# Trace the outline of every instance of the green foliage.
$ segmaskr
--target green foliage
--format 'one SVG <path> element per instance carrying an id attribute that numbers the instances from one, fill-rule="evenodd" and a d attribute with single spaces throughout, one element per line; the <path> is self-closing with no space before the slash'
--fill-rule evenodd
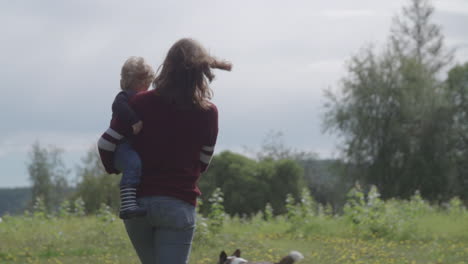
<path id="1" fill-rule="evenodd" d="M 464 206 L 462 201 L 458 197 L 454 197 L 449 201 L 448 206 L 448 213 L 454 216 L 462 215 L 466 214 L 466 209 Z"/>
<path id="2" fill-rule="evenodd" d="M 196 231 L 194 237 L 194 241 L 198 241 L 201 243 L 207 243 L 211 240 L 211 236 L 208 223 L 209 220 L 203 216 L 200 212 L 200 206 L 204 203 L 199 199 L 197 203 L 199 204 L 196 208 Z"/>
<path id="3" fill-rule="evenodd" d="M 48 212 L 44 201 L 41 197 L 36 197 L 36 199 L 33 206 L 33 216 L 36 218 L 45 218 L 48 216 Z"/>
<path id="4" fill-rule="evenodd" d="M 468 200 L 468 62 L 463 65 L 457 65 L 450 70 L 446 82 L 447 89 L 445 90 L 451 109 L 452 133 L 446 133 L 452 145 L 452 155 L 456 164 L 456 184 L 451 185 L 451 189 L 454 190 L 454 194 L 459 196 L 461 199 Z"/>
<path id="5" fill-rule="evenodd" d="M 384 199 L 394 197 L 409 198 L 416 189 L 420 190 L 423 197 L 432 201 L 445 200 L 452 196 L 451 189 L 455 184 L 453 151 L 450 103 L 442 92 L 446 88 L 440 78 L 440 70 L 450 62 L 450 52 L 446 52 L 443 45 L 443 37 L 438 26 L 431 23 L 433 8 L 427 1 L 411 0 L 408 6 L 403 9 L 403 16 L 395 18 L 390 37 L 390 42 L 382 53 L 377 53 L 374 48 L 367 48 L 351 59 L 348 65 L 348 73 L 342 82 L 341 93 L 328 92 L 327 110 L 324 119 L 326 129 L 343 137 L 343 152 L 349 168 L 345 173 L 355 179 L 370 185 L 377 185 Z"/>
<path id="6" fill-rule="evenodd" d="M 78 198 L 74 200 L 73 205 L 73 215 L 80 217 L 85 216 L 86 214 L 85 204 L 84 200 L 80 197 L 78 197 Z"/>
<path id="7" fill-rule="evenodd" d="M 395 227 L 395 221 L 399 219 L 393 219 L 392 214 L 386 214 L 384 203 L 380 198 L 380 195 L 375 186 L 372 186 L 366 198 L 358 184 L 357 186 L 350 191 L 348 195 L 348 202 L 344 208 L 344 215 L 352 222 L 355 229 L 360 233 L 366 236 L 370 236 L 374 235 L 379 236 L 385 236 L 392 232 Z"/>
<path id="8" fill-rule="evenodd" d="M 344 161 L 336 160 L 303 159 L 297 161 L 304 170 L 304 177 L 306 183 L 317 202 L 324 204 L 329 204 L 329 208 L 342 208 L 346 200 L 346 192 L 352 187 L 353 183 L 352 179 L 350 177 L 346 177 L 346 168 L 347 166 Z"/>
<path id="9" fill-rule="evenodd" d="M 303 235 L 300 230 L 304 229 L 301 227 L 308 224 L 312 222 L 317 218 L 318 214 L 318 207 L 312 196 L 311 197 L 310 192 L 307 188 L 303 188 L 300 200 L 297 204 L 293 196 L 290 194 L 288 194 L 285 202 L 287 211 L 285 216 L 288 221 L 290 225 L 290 232 L 296 233 L 300 237 L 304 236 Z"/>
<path id="10" fill-rule="evenodd" d="M 358 224 L 350 220 L 349 215 L 323 217 L 318 215 L 306 217 L 298 217 L 293 221 L 285 215 L 276 216 L 274 220 L 266 221 L 262 212 L 249 218 L 230 217 L 226 215 L 222 227 L 215 233 L 209 231 L 208 225 L 209 219 L 204 219 L 201 215 L 197 216 L 197 225 L 190 262 L 201 264 L 216 263 L 220 250 L 232 250 L 240 247 L 246 259 L 253 261 L 267 261 L 276 262 L 292 249 L 302 252 L 306 258 L 299 263 L 366 263 L 370 262 L 387 263 L 463 263 L 468 257 L 466 249 L 468 245 L 468 213 L 457 197 L 442 207 L 431 205 L 417 193 L 409 200 L 380 200 L 378 190 L 374 187 L 365 192 L 358 185 L 350 193 L 348 202 L 357 210 L 364 212 Z M 30 215 L 22 216 L 3 216 L 0 221 L 0 263 L 138 263 L 138 259 L 121 221 L 114 221 L 115 217 L 108 206 L 103 204 L 98 214 L 85 216 L 47 217 Z M 295 216 L 304 214 L 303 205 L 290 195 L 288 205 Z M 221 194 L 218 190 L 214 203 L 220 203 Z M 300 201 L 308 200 L 302 197 Z M 305 191 L 302 196 L 307 196 Z"/>
<path id="11" fill-rule="evenodd" d="M 385 202 L 379 198 L 380 194 L 375 186 L 372 186 L 366 195 L 358 185 L 348 193 L 348 201 L 344 209 L 344 213 L 343 217 L 352 227 L 353 232 L 359 236 L 368 239 L 381 237 L 392 240 L 421 239 L 425 240 L 429 239 L 437 233 L 437 236 L 445 236 L 449 233 L 454 236 L 459 232 L 464 232 L 468 231 L 468 226 L 464 227 L 460 226 L 456 228 L 457 231 L 448 231 L 450 226 L 449 219 L 456 221 L 465 221 L 468 216 L 461 201 L 455 197 L 444 207 L 431 206 L 428 202 L 423 200 L 419 192 L 417 192 L 408 200 L 400 200 L 392 199 Z M 437 231 L 429 225 L 434 225 L 438 226 Z M 447 228 L 442 226 L 447 224 Z M 441 232 L 442 229 L 446 230 Z"/>
<path id="12" fill-rule="evenodd" d="M 332 204 L 336 207 L 342 207 L 345 201 L 345 191 L 351 187 L 352 183 L 339 172 L 343 169 L 342 161 L 336 160 L 319 160 L 317 154 L 311 152 L 298 150 L 287 146 L 284 139 L 284 134 L 279 131 L 269 131 L 263 141 L 259 152 L 253 152 L 259 161 L 272 161 L 277 162 L 281 160 L 291 160 L 295 162 L 302 168 L 304 177 L 304 182 L 313 194 L 315 198 L 322 203 L 328 203 Z M 285 209 L 283 205 L 284 200 L 277 196 L 275 208 L 280 209 L 280 212 L 284 213 Z M 294 195 L 297 199 L 299 195 L 295 193 Z"/>
<path id="13" fill-rule="evenodd" d="M 209 199 L 209 201 L 211 205 L 210 212 L 208 216 L 209 221 L 208 223 L 208 227 L 211 233 L 217 233 L 221 230 L 225 216 L 224 208 L 223 203 L 223 194 L 220 189 L 221 188 L 216 188 Z"/>
<path id="14" fill-rule="evenodd" d="M 267 203 L 265 207 L 264 214 L 265 219 L 266 221 L 270 221 L 274 219 L 274 213 L 273 208 L 272 208 L 270 203 Z"/>
<path id="15" fill-rule="evenodd" d="M 227 213 L 231 214 L 245 212 L 253 213 L 259 210 L 263 198 L 259 197 L 260 201 L 253 198 L 259 193 L 255 188 L 260 189 L 265 188 L 255 175 L 256 162 L 241 155 L 226 151 L 214 157 L 211 163 L 210 168 L 201 178 L 199 185 L 201 190 L 206 195 L 203 197 L 210 197 L 216 188 L 220 187 L 224 195 L 224 204 Z M 210 209 L 206 207 L 201 210 L 205 213 Z M 207 198 L 204 198 L 204 204 L 209 205 Z"/>
<path id="16" fill-rule="evenodd" d="M 71 204 L 69 200 L 64 200 L 60 205 L 58 212 L 58 216 L 62 218 L 70 217 L 71 215 L 72 210 L 71 208 Z"/>
<path id="17" fill-rule="evenodd" d="M 303 188 L 301 194 L 301 207 L 302 215 L 307 218 L 316 216 L 317 214 L 317 205 L 313 197 L 312 197 L 308 188 Z"/>
<path id="18" fill-rule="evenodd" d="M 318 208 L 316 203 L 313 198 L 310 194 L 310 192 L 307 188 L 303 188 L 301 195 L 300 202 L 296 204 L 296 201 L 292 195 L 288 194 L 285 202 L 287 211 L 286 215 L 287 219 L 297 223 L 300 222 L 307 222 L 311 218 L 317 216 L 317 210 Z"/>
<path id="19" fill-rule="evenodd" d="M 423 216 L 432 213 L 434 209 L 431 206 L 427 201 L 423 200 L 423 199 L 418 189 L 406 204 L 405 202 L 401 208 L 403 213 L 410 216 L 410 217 L 414 217 Z"/>
<path id="20" fill-rule="evenodd" d="M 65 177 L 70 172 L 65 166 L 62 157 L 62 150 L 55 147 L 43 148 L 38 141 L 32 145 L 32 148 L 29 154 L 28 169 L 29 174 L 32 185 L 32 204 L 36 201 L 37 197 L 41 197 L 47 210 L 50 211 L 57 209 L 60 203 L 67 195 L 68 184 Z"/>
<path id="21" fill-rule="evenodd" d="M 93 146 L 82 160 L 82 165 L 78 167 L 78 176 L 79 180 L 74 197 L 76 198 L 80 197 L 84 201 L 86 213 L 92 213 L 96 212 L 100 209 L 102 204 L 106 204 L 108 206 L 114 211 L 118 210 L 120 203 L 120 199 L 119 186 L 120 176 L 107 174 L 103 168 L 96 148 Z"/>
<path id="22" fill-rule="evenodd" d="M 202 176 L 199 185 L 205 197 L 209 197 L 218 186 L 224 194 L 224 205 L 226 212 L 231 215 L 238 214 L 252 215 L 264 209 L 266 204 L 270 203 L 275 213 L 278 214 L 285 212 L 284 202 L 287 193 L 291 193 L 298 199 L 303 181 L 303 170 L 296 162 L 289 160 L 276 160 L 268 159 L 260 161 L 256 161 L 235 153 L 226 151 L 214 156 L 210 169 Z M 204 204 L 201 209 L 202 213 L 206 214 L 209 210 L 207 198 L 204 198 Z"/>
<path id="23" fill-rule="evenodd" d="M 286 216 L 286 218 L 292 221 L 295 221 L 299 219 L 301 214 L 300 209 L 296 206 L 296 202 L 294 198 L 291 194 L 287 194 L 285 205 L 287 211 Z"/>
<path id="24" fill-rule="evenodd" d="M 104 222 L 112 222 L 116 220 L 116 217 L 111 208 L 107 205 L 103 203 L 102 203 L 98 211 L 97 212 L 97 218 Z"/>
<path id="25" fill-rule="evenodd" d="M 295 199 L 299 199 L 301 190 L 304 185 L 303 170 L 298 164 L 298 163 L 292 160 L 279 160 L 274 163 L 274 174 L 268 180 L 270 187 L 270 192 L 267 200 L 271 203 L 274 210 L 277 214 L 283 214 L 286 209 L 284 206 L 284 200 L 287 194 L 291 194 Z"/>

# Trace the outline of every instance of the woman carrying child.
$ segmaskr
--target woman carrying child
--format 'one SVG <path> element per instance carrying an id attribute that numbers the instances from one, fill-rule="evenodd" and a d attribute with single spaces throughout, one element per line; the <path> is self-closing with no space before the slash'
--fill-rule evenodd
<path id="1" fill-rule="evenodd" d="M 231 64 L 214 58 L 195 40 L 185 38 L 178 41 L 171 47 L 153 84 L 155 89 L 139 93 L 130 101 L 130 105 L 143 124 L 143 129 L 133 138 L 132 146 L 141 160 L 142 166 L 141 182 L 137 189 L 137 204 L 148 211 L 145 217 L 130 218 L 124 221 L 128 235 L 142 263 L 179 264 L 187 263 L 195 227 L 195 209 L 197 198 L 201 193 L 197 185 L 201 173 L 205 172 L 213 154 L 218 132 L 218 114 L 216 106 L 209 101 L 212 94 L 209 84 L 214 79 L 213 68 L 231 71 Z M 112 122 L 111 127 L 117 131 L 126 125 L 117 119 Z"/>

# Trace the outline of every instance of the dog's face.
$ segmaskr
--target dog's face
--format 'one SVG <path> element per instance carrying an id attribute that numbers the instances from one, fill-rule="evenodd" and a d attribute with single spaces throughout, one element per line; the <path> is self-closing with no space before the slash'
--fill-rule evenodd
<path id="1" fill-rule="evenodd" d="M 249 262 L 246 260 L 240 257 L 241 253 L 242 252 L 238 249 L 230 256 L 226 256 L 228 255 L 224 252 L 226 251 L 222 251 L 219 257 L 219 261 L 218 264 L 274 264 L 271 262 Z M 300 252 L 296 251 L 291 251 L 288 255 L 284 257 L 278 262 L 276 263 L 281 264 L 292 264 L 304 258 L 304 257 Z"/>
<path id="2" fill-rule="evenodd" d="M 218 264 L 239 264 L 246 263 L 248 262 L 244 259 L 240 258 L 241 252 L 238 248 L 231 256 L 227 256 L 227 254 L 223 250 L 220 254 L 219 260 Z"/>

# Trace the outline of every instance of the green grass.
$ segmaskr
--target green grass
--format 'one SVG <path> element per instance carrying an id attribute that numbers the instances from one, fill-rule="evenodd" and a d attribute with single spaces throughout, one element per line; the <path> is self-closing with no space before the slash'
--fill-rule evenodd
<path id="1" fill-rule="evenodd" d="M 221 232 L 217 234 L 197 235 L 193 245 L 190 263 L 203 264 L 216 263 L 221 249 L 231 253 L 238 248 L 242 250 L 242 257 L 251 261 L 277 261 L 292 250 L 299 250 L 305 257 L 302 264 L 352 263 L 453 263 L 457 264 L 468 263 L 468 218 L 465 214 L 458 217 L 448 214 L 434 213 L 433 215 L 417 218 L 414 223 L 414 232 L 409 239 L 401 239 L 401 236 L 387 237 L 370 237 L 362 235 L 343 218 L 314 217 L 295 224 L 281 217 L 267 222 L 258 217 L 249 220 L 233 219 L 226 219 Z M 105 221 L 98 216 L 57 218 L 18 217 L 5 217 L 0 224 L 0 263 L 139 263 L 127 236 L 122 221 Z"/>

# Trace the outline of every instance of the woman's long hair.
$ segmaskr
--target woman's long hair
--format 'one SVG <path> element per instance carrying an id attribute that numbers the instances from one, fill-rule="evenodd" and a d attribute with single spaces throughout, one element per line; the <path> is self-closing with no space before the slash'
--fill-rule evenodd
<path id="1" fill-rule="evenodd" d="M 162 65 L 162 69 L 153 82 L 153 85 L 157 94 L 162 96 L 182 108 L 190 108 L 193 106 L 206 110 L 209 106 L 209 100 L 212 96 L 212 91 L 208 85 L 215 77 L 211 70 L 215 68 L 230 71 L 232 66 L 229 62 L 218 60 L 210 55 L 197 41 L 187 38 L 183 38 L 176 42 L 170 49 Z"/>

